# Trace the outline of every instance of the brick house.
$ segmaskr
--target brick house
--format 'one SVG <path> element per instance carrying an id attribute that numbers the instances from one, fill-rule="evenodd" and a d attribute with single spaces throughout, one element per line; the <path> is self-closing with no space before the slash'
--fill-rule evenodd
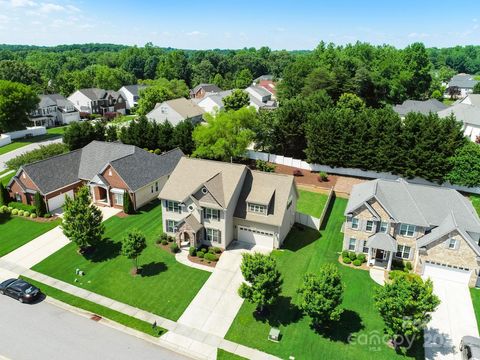
<path id="1" fill-rule="evenodd" d="M 190 91 L 190 97 L 193 99 L 202 99 L 207 95 L 213 93 L 217 93 L 223 91 L 217 85 L 213 84 L 199 84 Z"/>
<path id="2" fill-rule="evenodd" d="M 104 206 L 123 207 L 123 196 L 126 191 L 129 195 L 136 210 L 156 198 L 183 154 L 178 148 L 161 155 L 156 155 L 132 145 L 94 141 L 83 148 L 44 160 L 22 166 L 11 180 L 7 186 L 10 196 L 17 201 L 27 204 L 33 204 L 34 194 L 38 191 L 43 196 L 48 210 L 52 211 L 61 207 L 65 200 L 65 196 L 73 197 L 76 189 L 84 185 L 90 186 L 93 202 Z"/>
<path id="3" fill-rule="evenodd" d="M 480 235 L 480 220 L 470 201 L 455 190 L 440 187 L 412 184 L 400 179 L 394 181 L 377 179 L 354 186 L 345 211 L 346 220 L 342 228 L 344 235 L 343 249 L 367 255 L 368 265 L 377 266 L 390 270 L 394 259 L 410 261 L 415 272 L 426 276 L 433 275 L 472 286 L 476 285 L 479 274 L 480 249 L 479 245 Z"/>

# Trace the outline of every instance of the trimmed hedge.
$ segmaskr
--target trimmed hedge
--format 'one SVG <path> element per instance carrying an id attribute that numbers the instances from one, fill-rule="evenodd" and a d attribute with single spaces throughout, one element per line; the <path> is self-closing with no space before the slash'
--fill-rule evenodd
<path id="1" fill-rule="evenodd" d="M 23 210 L 24 212 L 27 211 L 31 213 L 36 213 L 36 209 L 35 206 L 31 205 L 24 204 L 19 202 L 10 202 L 8 205 L 8 206 L 13 208 L 14 209 Z"/>
<path id="2" fill-rule="evenodd" d="M 210 253 L 206 253 L 204 257 L 206 259 L 204 260 L 213 261 L 217 261 L 218 259 L 218 257 L 214 254 Z"/>
<path id="3" fill-rule="evenodd" d="M 363 262 L 359 259 L 357 259 L 352 262 L 354 266 L 360 266 L 362 263 Z"/>
<path id="4" fill-rule="evenodd" d="M 343 258 L 343 263 L 348 264 L 350 264 L 352 261 L 350 258 L 346 257 Z"/>
<path id="5" fill-rule="evenodd" d="M 192 246 L 189 249 L 189 255 L 192 256 L 196 256 L 197 252 L 196 248 Z"/>
<path id="6" fill-rule="evenodd" d="M 199 251 L 198 253 L 197 251 L 197 257 L 199 258 L 203 258 L 205 257 L 205 253 L 203 251 Z"/>

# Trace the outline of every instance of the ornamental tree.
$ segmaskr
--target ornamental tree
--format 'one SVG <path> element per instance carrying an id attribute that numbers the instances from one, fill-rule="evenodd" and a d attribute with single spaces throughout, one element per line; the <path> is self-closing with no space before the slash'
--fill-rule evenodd
<path id="1" fill-rule="evenodd" d="M 128 232 L 126 236 L 123 238 L 121 251 L 123 255 L 132 261 L 134 266 L 134 273 L 136 274 L 138 270 L 138 258 L 146 247 L 146 239 L 144 235 L 140 231 L 136 229 L 132 229 L 132 230 Z"/>
<path id="2" fill-rule="evenodd" d="M 276 261 L 270 254 L 269 256 L 258 253 L 251 254 L 245 253 L 242 260 L 241 271 L 246 281 L 242 283 L 237 293 L 243 298 L 256 305 L 257 312 L 262 313 L 266 306 L 272 305 L 277 299 L 281 291 L 283 281 L 279 272 L 276 267 Z"/>
<path id="3" fill-rule="evenodd" d="M 62 224 L 62 228 L 64 235 L 78 246 L 81 253 L 93 247 L 101 241 L 105 230 L 102 222 L 103 218 L 101 210 L 92 203 L 88 186 L 84 186 L 79 189 L 74 198 L 66 197 L 63 208 L 64 212 Z"/>
<path id="4" fill-rule="evenodd" d="M 301 286 L 297 291 L 300 296 L 300 301 L 299 306 L 302 311 L 312 319 L 312 326 L 317 329 L 323 324 L 330 321 L 338 321 L 343 311 L 341 307 L 343 292 L 344 288 L 339 271 L 335 265 L 331 264 L 324 264 L 317 275 L 310 273 L 305 275 Z"/>
<path id="5" fill-rule="evenodd" d="M 424 282 L 417 274 L 402 273 L 393 278 L 391 283 L 385 285 L 384 287 L 378 288 L 374 296 L 375 305 L 384 321 L 385 325 L 385 333 L 389 335 L 393 343 L 397 346 L 402 345 L 407 340 L 411 343 L 416 337 L 421 335 L 425 327 L 431 319 L 431 313 L 437 308 L 440 303 L 439 299 L 433 292 L 433 282 L 429 279 Z"/>
<path id="6" fill-rule="evenodd" d="M 44 200 L 40 193 L 40 192 L 37 191 L 34 196 L 34 202 L 36 210 L 36 214 L 38 217 L 42 217 L 45 215 L 46 211 L 46 205 Z"/>
<path id="7" fill-rule="evenodd" d="M 130 196 L 128 192 L 126 190 L 123 195 L 123 210 L 125 214 L 130 214 L 134 213 L 134 209 L 132 201 Z"/>

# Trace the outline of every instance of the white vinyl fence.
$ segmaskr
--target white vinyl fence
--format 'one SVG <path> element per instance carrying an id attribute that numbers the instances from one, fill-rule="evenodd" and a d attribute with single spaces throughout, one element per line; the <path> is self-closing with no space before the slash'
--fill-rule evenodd
<path id="1" fill-rule="evenodd" d="M 29 136 L 34 137 L 32 136 L 37 136 L 46 134 L 47 132 L 45 127 L 41 126 L 36 126 L 38 127 L 28 127 L 24 130 L 15 131 L 2 134 L 0 134 L 0 147 L 10 144 L 14 139 L 23 138 Z"/>
<path id="2" fill-rule="evenodd" d="M 295 222 L 314 229 L 319 231 L 320 225 L 320 219 L 309 215 L 298 212 L 296 212 L 295 215 Z"/>
<path id="3" fill-rule="evenodd" d="M 391 173 L 370 171 L 366 171 L 355 168 L 350 168 L 332 167 L 324 165 L 314 164 L 310 164 L 305 161 L 279 155 L 271 154 L 252 150 L 248 150 L 246 155 L 249 159 L 258 160 L 262 160 L 277 164 L 284 165 L 300 169 L 317 172 L 321 171 L 332 174 L 356 177 L 371 179 L 381 179 L 394 180 L 402 177 Z M 467 193 L 480 194 L 480 187 L 469 187 L 456 185 L 446 182 L 441 185 L 417 177 L 412 179 L 404 179 L 411 183 L 436 186 L 440 186 L 453 189 Z"/>

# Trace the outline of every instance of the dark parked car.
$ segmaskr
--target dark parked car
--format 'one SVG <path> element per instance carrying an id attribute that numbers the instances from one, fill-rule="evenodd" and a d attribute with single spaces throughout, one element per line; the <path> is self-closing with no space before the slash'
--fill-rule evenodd
<path id="1" fill-rule="evenodd" d="M 36 287 L 21 279 L 10 279 L 5 281 L 0 284 L 0 294 L 9 296 L 23 303 L 24 302 L 29 303 L 36 299 L 40 293 L 40 290 Z"/>
<path id="2" fill-rule="evenodd" d="M 480 339 L 475 337 L 469 336 L 464 336 L 461 341 L 460 345 L 460 349 L 462 357 L 463 360 L 480 360 Z"/>

